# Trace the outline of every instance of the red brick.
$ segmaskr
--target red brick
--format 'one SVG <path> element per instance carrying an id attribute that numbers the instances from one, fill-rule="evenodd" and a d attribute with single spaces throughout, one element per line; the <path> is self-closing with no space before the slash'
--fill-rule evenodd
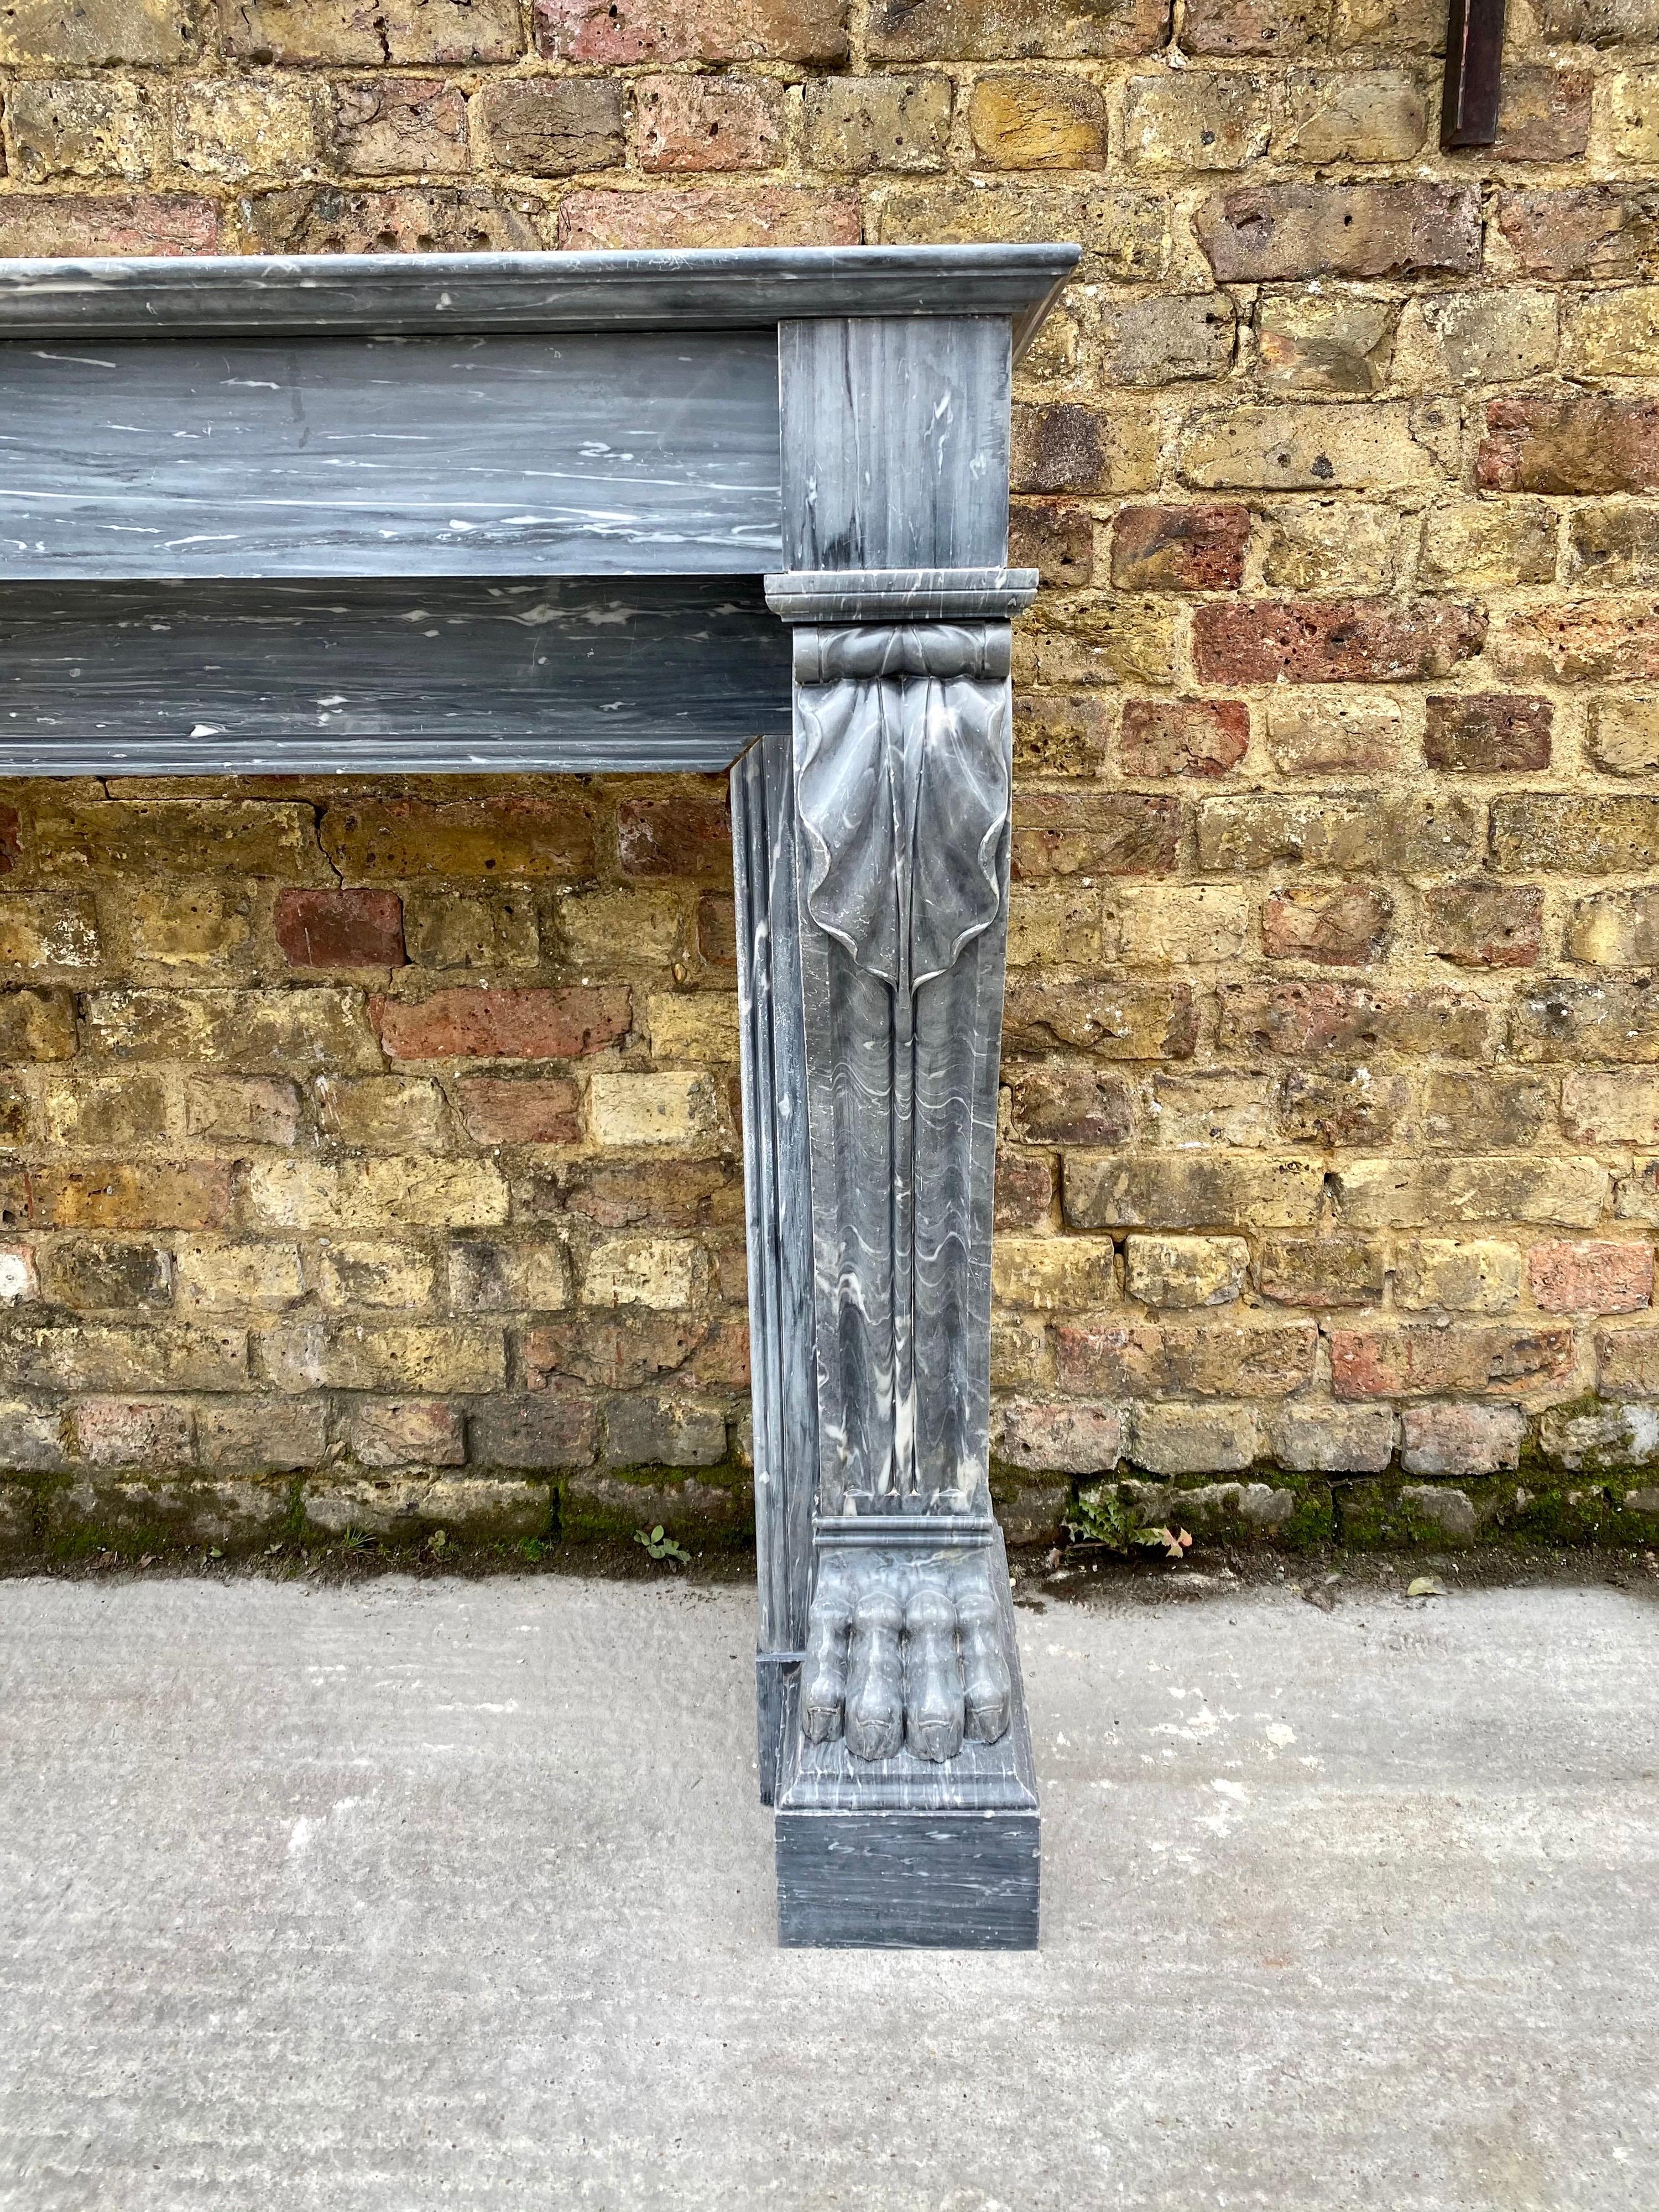
<path id="1" fill-rule="evenodd" d="M 1500 192 L 1497 206 L 1498 227 L 1525 276 L 1555 280 L 1589 279 L 1607 283 L 1651 276 L 1656 246 L 1654 216 L 1649 195 L 1608 185 L 1590 185 L 1560 190 L 1540 189 Z"/>
<path id="2" fill-rule="evenodd" d="M 1492 694 L 1430 696 L 1426 701 L 1425 759 L 1431 769 L 1486 773 L 1537 770 L 1549 766 L 1553 708 L 1545 698 Z"/>
<path id="3" fill-rule="evenodd" d="M 1492 401 L 1487 406 L 1487 433 L 1478 453 L 1478 481 L 1488 489 L 1558 494 L 1643 491 L 1659 488 L 1659 398 L 1627 399 L 1592 393 L 1514 398 Z"/>
<path id="4" fill-rule="evenodd" d="M 613 1389 L 630 1389 L 684 1368 L 709 1336 L 712 1322 L 689 1316 L 649 1312 L 627 1316 L 574 1316 L 526 1330 L 523 1344 L 526 1382 L 530 1390 L 562 1393 L 570 1381 Z"/>
<path id="5" fill-rule="evenodd" d="M 287 888 L 279 892 L 274 912 L 277 942 L 290 965 L 324 969 L 365 967 L 384 969 L 405 965 L 401 898 L 395 892 L 365 890 L 316 890 Z"/>
<path id="6" fill-rule="evenodd" d="M 1119 589 L 1236 590 L 1241 586 L 1251 522 L 1248 510 L 1238 506 L 1199 504 L 1171 507 L 1145 506 L 1123 507 L 1116 517 L 1112 547 L 1112 581 Z"/>
<path id="7" fill-rule="evenodd" d="M 1176 799 L 1124 793 L 1081 793 L 1016 794 L 1012 843 L 1012 870 L 1016 879 L 1032 880 L 1071 874 L 1140 876 L 1168 874 L 1176 866 L 1181 812 Z"/>
<path id="8" fill-rule="evenodd" d="M 465 1078 L 456 1087 L 463 1121 L 470 1135 L 479 1142 L 496 1144 L 577 1144 L 582 1137 L 580 1086 L 568 1079 L 519 1079 L 483 1077 Z"/>
<path id="9" fill-rule="evenodd" d="M 1008 988 L 1005 1013 L 1005 1036 L 1011 1049 L 1038 1053 L 1066 1048 L 1093 1050 L 1115 1060 L 1190 1059 L 1195 1048 L 1197 1029 L 1193 989 L 1188 982 L 1104 982 L 1068 980 L 1039 974 L 1019 976 Z"/>
<path id="10" fill-rule="evenodd" d="M 1497 885 L 1476 882 L 1431 886 L 1425 896 L 1425 943 L 1437 956 L 1461 966 L 1484 968 L 1528 967 L 1535 963 L 1540 951 L 1544 893 L 1534 885 Z"/>
<path id="11" fill-rule="evenodd" d="M 1412 1323 L 1333 1328 L 1330 1340 L 1333 1392 L 1340 1399 L 1437 1395 L 1447 1392 L 1512 1395 L 1569 1379 L 1574 1365 L 1574 1333 L 1570 1326 L 1451 1325 Z"/>
<path id="12" fill-rule="evenodd" d="M 776 167 L 781 159 L 782 88 L 767 79 L 672 75 L 636 80 L 634 85 L 641 168 L 648 172 L 702 172 L 763 169 Z"/>
<path id="13" fill-rule="evenodd" d="M 631 1024 L 631 996 L 625 988 L 574 987 L 564 989 L 448 989 L 410 1003 L 378 997 L 372 1004 L 373 1019 L 387 1054 L 396 1060 L 433 1060 L 459 1057 L 536 1060 L 575 1058 L 600 1050 L 625 1035 Z"/>
<path id="14" fill-rule="evenodd" d="M 729 884 L 732 866 L 730 815 L 725 798 L 687 793 L 672 799 L 623 801 L 617 812 L 620 860 L 624 872 L 640 878 L 680 878 L 713 884 Z"/>
<path id="15" fill-rule="evenodd" d="M 1051 1156 L 1045 1153 L 1020 1153 L 1003 1149 L 998 1152 L 995 1176 L 994 1226 L 999 1231 L 1044 1226 L 1050 1218 L 1054 1197 L 1054 1164 Z"/>
<path id="16" fill-rule="evenodd" d="M 1263 947 L 1267 957 L 1338 965 L 1364 964 L 1379 956 L 1388 941 L 1395 907 L 1391 896 L 1381 889 L 1358 884 L 1293 887 L 1272 892 L 1264 906 L 1262 918 Z"/>
<path id="17" fill-rule="evenodd" d="M 1154 52 L 1165 42 L 1170 27 L 1170 0 L 873 0 L 867 33 L 872 57 L 885 59 L 918 60 L 1038 58 L 1117 59 Z"/>
<path id="18" fill-rule="evenodd" d="M 1292 184 L 1237 187 L 1215 196 L 1200 209 L 1196 222 L 1199 240 L 1221 283 L 1258 282 L 1334 275 L 1371 278 L 1441 270 L 1471 273 L 1480 266 L 1479 191 L 1471 186 L 1410 183 L 1351 185 Z"/>
<path id="19" fill-rule="evenodd" d="M 1222 775 L 1237 765 L 1249 749 L 1249 711 L 1244 702 L 1130 700 L 1123 707 L 1119 760 L 1125 775 L 1158 777 L 1191 775 L 1212 777 Z"/>
<path id="20" fill-rule="evenodd" d="M 52 194 L 0 198 L 0 257 L 182 256 L 213 252 L 219 243 L 220 216 L 217 209 L 205 200 L 169 195 L 104 197 Z"/>
<path id="21" fill-rule="evenodd" d="M 1062 1389 L 1080 1394 L 1124 1394 L 1139 1397 L 1193 1395 L 1240 1398 L 1284 1396 L 1311 1379 L 1319 1331 L 1312 1321 L 1274 1321 L 1255 1323 L 1222 1322 L 1169 1328 L 1142 1322 L 1103 1325 L 1063 1324 L 1055 1328 L 1057 1378 Z"/>
<path id="22" fill-rule="evenodd" d="M 1204 682 L 1271 684 L 1281 682 L 1389 681 L 1447 675 L 1458 661 L 1477 655 L 1485 642 L 1488 619 L 1480 607 L 1425 600 L 1218 601 L 1203 604 L 1194 611 L 1194 645 L 1198 672 Z"/>
<path id="23" fill-rule="evenodd" d="M 736 1168 L 714 1162 L 641 1160 L 615 1167 L 598 1165 L 563 1183 L 557 1206 L 612 1229 L 647 1224 L 657 1231 L 676 1227 L 737 1226 L 745 1218 L 742 1183 Z"/>
<path id="24" fill-rule="evenodd" d="M 847 57 L 846 0 L 535 0 L 533 20 L 537 50 L 543 57 L 611 65 L 643 62 L 796 60 L 835 63 Z"/>
<path id="25" fill-rule="evenodd" d="M 862 214 L 857 193 L 851 190 L 774 185 L 751 187 L 703 187 L 645 191 L 597 188 L 572 191 L 560 204 L 557 243 L 565 251 L 720 247 L 857 245 L 862 240 Z"/>
<path id="26" fill-rule="evenodd" d="M 1493 161 L 1553 162 L 1571 161 L 1585 154 L 1590 127 L 1593 78 L 1587 71 L 1506 66 L 1503 71 L 1497 136 L 1488 155 Z"/>
<path id="27" fill-rule="evenodd" d="M 1571 1313 L 1613 1313 L 1644 1310 L 1651 1302 L 1655 1266 L 1653 1247 L 1644 1242 L 1548 1242 L 1531 1247 L 1528 1261 L 1529 1288 L 1535 1303 L 1545 1311 Z"/>

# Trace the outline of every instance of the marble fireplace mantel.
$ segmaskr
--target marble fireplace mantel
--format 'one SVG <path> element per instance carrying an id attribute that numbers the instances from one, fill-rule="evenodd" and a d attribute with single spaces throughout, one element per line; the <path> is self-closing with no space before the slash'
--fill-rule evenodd
<path id="1" fill-rule="evenodd" d="M 1037 1939 L 1038 1812 L 1005 1562 L 988 1491 L 991 1206 L 1010 840 L 1009 623 L 1036 580 L 1006 568 L 1011 363 L 1079 258 L 1073 246 L 0 263 L 0 776 L 730 769 L 738 894 L 760 1614 L 757 1668 L 763 1797 L 775 1807 L 781 1940 L 788 1944 L 1029 1946 Z"/>

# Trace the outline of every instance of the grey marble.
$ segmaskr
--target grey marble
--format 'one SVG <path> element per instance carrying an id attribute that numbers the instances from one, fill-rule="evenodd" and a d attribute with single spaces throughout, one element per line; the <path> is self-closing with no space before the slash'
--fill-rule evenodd
<path id="1" fill-rule="evenodd" d="M 1028 340 L 1081 257 L 1076 244 L 759 248 L 539 254 L 532 252 L 351 256 L 115 258 L 58 261 L 0 260 L 0 334 L 146 336 L 180 330 L 243 334 L 639 329 L 772 329 L 788 317 L 986 316 L 1012 328 L 1017 347 Z"/>
<path id="2" fill-rule="evenodd" d="M 790 727 L 789 646 L 751 579 L 507 579 L 397 582 L 14 585 L 0 588 L 0 775 L 316 772 L 722 770 L 758 735 Z"/>
<path id="3" fill-rule="evenodd" d="M 445 575 L 755 574 L 778 563 L 780 544 L 776 344 L 770 332 L 651 332 L 268 341 L 179 338 L 0 344 L 0 579 L 427 577 Z"/>

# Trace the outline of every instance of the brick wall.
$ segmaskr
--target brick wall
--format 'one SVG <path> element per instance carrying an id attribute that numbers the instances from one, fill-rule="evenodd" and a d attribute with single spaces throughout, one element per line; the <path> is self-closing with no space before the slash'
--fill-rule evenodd
<path id="1" fill-rule="evenodd" d="M 1364 1533 L 1470 1528 L 1485 1514 L 1634 1530 L 1658 1511 L 1659 1334 L 1650 1308 L 1659 1195 L 1659 8 L 1653 0 L 1514 0 L 1500 144 L 1443 157 L 1435 130 L 1443 0 L 3 0 L 0 253 L 1080 238 L 1082 278 L 1024 367 L 1017 417 L 1017 550 L 1048 586 L 1018 640 L 1019 779 L 996 1340 L 1004 1498 L 1020 1534 L 1051 1528 L 1068 1485 L 1119 1466 L 1139 1482 L 1258 1474 L 1224 1510 L 1306 1531 Z M 554 1489 L 565 1526 L 741 1526 L 744 1350 L 726 837 L 718 785 L 78 786 L 5 794 L 0 1029 L 7 1169 L 0 1515 L 56 1542 L 174 1525 L 225 1543 L 294 1526 L 296 1481 L 313 1525 L 545 1528 Z"/>

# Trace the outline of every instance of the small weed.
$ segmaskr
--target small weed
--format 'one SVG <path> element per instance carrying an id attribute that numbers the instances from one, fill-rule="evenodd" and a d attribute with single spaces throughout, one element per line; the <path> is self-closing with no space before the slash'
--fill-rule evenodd
<path id="1" fill-rule="evenodd" d="M 425 1548 L 434 1561 L 441 1561 L 449 1544 L 447 1530 L 441 1526 L 428 1538 Z"/>
<path id="2" fill-rule="evenodd" d="M 374 1540 L 368 1532 L 353 1525 L 348 1525 L 340 1537 L 341 1548 L 349 1554 L 357 1555 L 368 1552 L 372 1547 Z"/>
<path id="3" fill-rule="evenodd" d="M 545 1553 L 547 1547 L 541 1538 L 531 1537 L 521 1540 L 515 1547 L 519 1555 L 530 1564 L 539 1564 Z"/>
<path id="4" fill-rule="evenodd" d="M 1066 1521 L 1066 1532 L 1075 1543 L 1099 1545 L 1124 1555 L 1136 1549 L 1153 1550 L 1161 1548 L 1167 1558 L 1179 1560 L 1191 1547 L 1194 1540 L 1187 1530 L 1139 1522 L 1109 1486 L 1101 1485 L 1080 1492 L 1073 1516 Z"/>
<path id="5" fill-rule="evenodd" d="M 656 1524 L 648 1533 L 643 1529 L 635 1531 L 634 1540 L 645 1548 L 649 1557 L 655 1561 L 669 1560 L 680 1565 L 690 1565 L 690 1554 L 676 1541 L 666 1535 L 663 1524 Z"/>

